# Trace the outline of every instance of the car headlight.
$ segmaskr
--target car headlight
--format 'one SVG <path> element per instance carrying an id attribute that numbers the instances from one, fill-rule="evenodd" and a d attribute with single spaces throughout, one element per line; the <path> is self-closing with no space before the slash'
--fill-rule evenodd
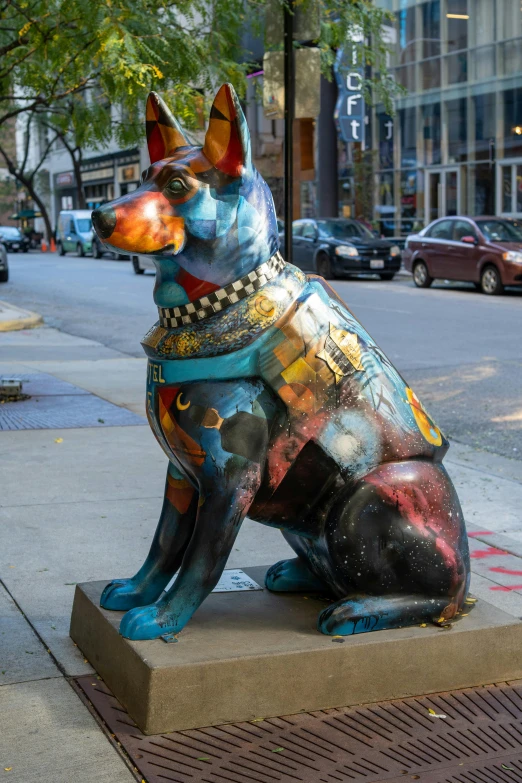
<path id="1" fill-rule="evenodd" d="M 522 252 L 514 251 L 507 251 L 503 253 L 503 258 L 504 260 L 522 264 Z"/>
<path id="2" fill-rule="evenodd" d="M 341 257 L 347 258 L 348 257 L 356 257 L 360 254 L 356 247 L 347 245 L 342 245 L 335 248 L 335 254 Z"/>
<path id="3" fill-rule="evenodd" d="M 401 254 L 399 253 L 401 252 L 399 246 L 395 245 L 393 245 L 390 250 L 390 256 L 395 257 Z"/>

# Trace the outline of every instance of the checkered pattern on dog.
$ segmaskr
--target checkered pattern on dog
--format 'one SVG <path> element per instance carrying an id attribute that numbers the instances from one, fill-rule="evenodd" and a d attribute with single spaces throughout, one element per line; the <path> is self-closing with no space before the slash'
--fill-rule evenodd
<path id="1" fill-rule="evenodd" d="M 194 323 L 223 310 L 257 291 L 270 280 L 277 276 L 285 266 L 285 262 L 278 251 L 268 262 L 263 264 L 239 280 L 227 286 L 187 304 L 179 307 L 169 308 L 158 308 L 160 325 L 166 328 L 176 328 L 190 323 Z"/>

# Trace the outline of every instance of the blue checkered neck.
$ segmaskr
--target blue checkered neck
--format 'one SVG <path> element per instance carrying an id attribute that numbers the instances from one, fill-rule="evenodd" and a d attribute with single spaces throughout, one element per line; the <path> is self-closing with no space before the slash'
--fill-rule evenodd
<path id="1" fill-rule="evenodd" d="M 281 273 L 286 263 L 278 251 L 270 259 L 240 279 L 218 290 L 185 305 L 169 308 L 158 308 L 160 326 L 167 328 L 176 328 L 189 324 L 195 323 L 226 309 L 232 305 L 254 293 L 269 281 Z"/>

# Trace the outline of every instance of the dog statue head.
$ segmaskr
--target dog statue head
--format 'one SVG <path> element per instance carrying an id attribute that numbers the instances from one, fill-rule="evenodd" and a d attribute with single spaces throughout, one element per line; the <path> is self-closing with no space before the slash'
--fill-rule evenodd
<path id="1" fill-rule="evenodd" d="M 232 85 L 224 83 L 215 96 L 203 147 L 191 145 L 163 100 L 153 91 L 149 96 L 146 109 L 146 130 L 151 166 L 143 172 L 140 185 L 136 190 L 96 209 L 92 215 L 95 231 L 106 246 L 117 251 L 151 256 L 157 269 L 154 297 L 157 306 L 170 307 L 184 304 L 241 278 L 274 255 L 279 245 L 274 204 L 269 188 L 252 164 L 250 134 L 238 98 Z"/>

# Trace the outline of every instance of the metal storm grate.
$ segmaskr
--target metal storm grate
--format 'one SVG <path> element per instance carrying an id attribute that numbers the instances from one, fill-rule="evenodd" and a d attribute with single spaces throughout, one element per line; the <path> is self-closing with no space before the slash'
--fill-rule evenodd
<path id="1" fill-rule="evenodd" d="M 338 783 L 418 780 L 424 783 L 522 783 L 522 683 L 484 687 L 359 707 L 335 709 L 150 736 L 143 735 L 103 682 L 90 675 L 75 680 L 147 783 L 312 783 Z"/>
<path id="2" fill-rule="evenodd" d="M 44 373 L 34 373 L 20 376 L 18 380 L 22 381 L 24 394 L 13 401 L 6 397 L 0 398 L 0 430 L 51 429 L 111 426 L 142 425 L 147 423 L 145 419 L 124 408 L 115 405 L 69 383 Z"/>

